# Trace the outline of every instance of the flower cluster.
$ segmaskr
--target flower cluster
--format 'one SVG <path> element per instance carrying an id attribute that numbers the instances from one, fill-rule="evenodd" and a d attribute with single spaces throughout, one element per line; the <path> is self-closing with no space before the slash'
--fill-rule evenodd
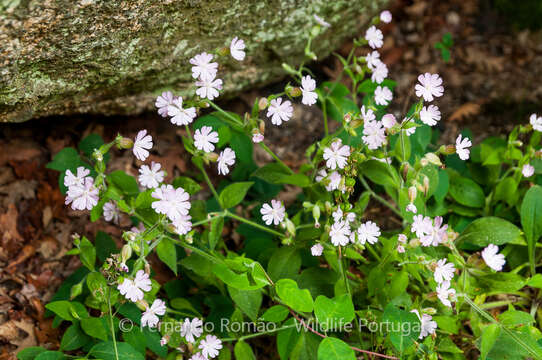
<path id="1" fill-rule="evenodd" d="M 90 210 L 99 202 L 99 192 L 98 188 L 94 186 L 94 180 L 90 175 L 90 170 L 83 167 L 78 167 L 74 175 L 70 170 L 66 170 L 64 180 L 64 185 L 68 188 L 65 203 L 67 205 L 71 204 L 72 209 L 77 210 Z"/>

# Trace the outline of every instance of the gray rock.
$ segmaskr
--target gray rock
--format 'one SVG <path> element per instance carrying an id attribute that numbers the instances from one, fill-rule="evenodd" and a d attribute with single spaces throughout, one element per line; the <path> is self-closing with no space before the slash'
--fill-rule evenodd
<path id="1" fill-rule="evenodd" d="M 155 96 L 167 88 L 182 95 L 194 91 L 188 59 L 203 51 L 211 52 L 228 44 L 235 35 L 244 39 L 247 45 L 247 58 L 241 64 L 230 58 L 220 58 L 219 76 L 224 79 L 224 95 L 232 94 L 253 85 L 266 83 L 275 80 L 284 74 L 280 64 L 285 61 L 295 64 L 303 60 L 306 38 L 304 34 L 316 23 L 312 14 L 318 14 L 333 26 L 318 37 L 313 46 L 318 57 L 322 58 L 339 46 L 344 39 L 357 33 L 388 0 L 75 0 L 0 0 L 0 122 L 18 122 L 38 117 L 59 114 L 89 113 L 108 114 L 135 114 L 152 108 Z"/>

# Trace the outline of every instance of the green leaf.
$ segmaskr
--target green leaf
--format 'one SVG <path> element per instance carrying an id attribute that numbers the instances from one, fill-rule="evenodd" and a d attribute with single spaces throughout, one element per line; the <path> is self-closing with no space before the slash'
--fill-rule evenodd
<path id="1" fill-rule="evenodd" d="M 395 144 L 395 148 L 394 149 L 395 155 L 400 162 L 405 162 L 409 160 L 411 155 L 411 144 L 409 136 L 406 133 L 406 131 L 401 131 Z"/>
<path id="2" fill-rule="evenodd" d="M 339 339 L 331 337 L 326 337 L 320 344 L 318 348 L 318 360 L 355 360 L 356 358 L 354 352 L 348 344 Z"/>
<path id="3" fill-rule="evenodd" d="M 255 183 L 253 182 L 240 182 L 234 183 L 229 185 L 223 189 L 219 196 L 221 205 L 227 209 L 235 206 L 239 204 L 243 200 L 251 186 Z"/>
<path id="4" fill-rule="evenodd" d="M 350 323 L 355 318 L 354 307 L 351 298 L 349 294 L 344 294 L 331 299 L 322 295 L 317 297 L 314 304 L 314 312 L 319 324 L 325 330 L 333 330 L 336 325 L 340 328 L 346 324 Z"/>
<path id="5" fill-rule="evenodd" d="M 298 250 L 293 246 L 284 246 L 274 251 L 274 252 L 269 261 L 268 268 L 268 273 L 272 280 L 277 281 L 283 278 L 295 278 L 297 275 L 301 266 L 301 256 Z"/>
<path id="6" fill-rule="evenodd" d="M 507 273 L 499 272 L 499 273 L 483 276 L 478 277 L 479 283 L 485 291 L 496 293 L 500 292 L 505 293 L 510 293 L 518 290 L 522 288 L 526 284 L 526 280 L 520 275 L 513 273 Z"/>
<path id="7" fill-rule="evenodd" d="M 289 313 L 289 309 L 282 305 L 275 305 L 265 311 L 263 315 L 260 318 L 260 320 L 270 322 L 278 323 L 284 320 L 285 320 Z"/>
<path id="8" fill-rule="evenodd" d="M 402 353 L 411 346 L 417 340 L 421 330 L 421 324 L 416 314 L 398 308 L 391 304 L 389 304 L 384 311 L 381 322 L 386 323 L 390 340 L 394 347 L 401 353 Z"/>
<path id="9" fill-rule="evenodd" d="M 224 224 L 224 218 L 225 217 L 221 216 L 220 217 L 216 217 L 212 220 L 210 225 L 211 225 L 208 237 L 209 239 L 209 246 L 211 250 L 214 250 L 216 246 L 221 238 Z"/>
<path id="10" fill-rule="evenodd" d="M 77 302 L 71 302 L 64 300 L 56 301 L 50 303 L 45 306 L 46 308 L 54 313 L 64 320 L 73 321 L 79 319 L 89 317 L 85 307 L 81 303 Z"/>
<path id="11" fill-rule="evenodd" d="M 313 300 L 309 290 L 305 289 L 299 289 L 297 284 L 294 280 L 288 279 L 280 279 L 276 284 L 276 290 L 279 297 L 286 305 L 297 311 L 304 312 L 313 312 Z"/>
<path id="12" fill-rule="evenodd" d="M 186 299 L 182 298 L 175 298 L 170 301 L 170 306 L 175 309 L 178 310 L 187 310 L 194 315 L 198 317 L 202 317 L 202 316 L 193 306 L 191 302 Z"/>
<path id="13" fill-rule="evenodd" d="M 136 180 L 133 176 L 127 175 L 123 170 L 118 170 L 111 173 L 107 176 L 108 181 L 113 184 L 118 188 L 124 193 L 128 195 L 137 195 L 139 192 L 139 188 Z"/>
<path id="14" fill-rule="evenodd" d="M 455 201 L 462 205 L 470 207 L 479 208 L 483 207 L 485 204 L 485 196 L 483 191 L 481 187 L 476 183 L 473 180 L 457 175 L 451 176 L 450 181 L 449 193 Z"/>
<path id="15" fill-rule="evenodd" d="M 535 320 L 531 314 L 526 312 L 510 309 L 498 315 L 498 318 L 502 325 L 509 327 L 523 325 L 530 325 L 534 324 Z"/>
<path id="16" fill-rule="evenodd" d="M 501 200 L 506 202 L 509 206 L 514 206 L 519 198 L 518 185 L 517 181 L 513 177 L 508 177 L 498 183 L 495 189 L 494 200 L 495 201 Z"/>
<path id="17" fill-rule="evenodd" d="M 35 359 L 38 355 L 46 351 L 46 349 L 39 347 L 28 347 L 24 349 L 23 349 L 17 353 L 17 359 L 20 360 L 31 360 Z"/>
<path id="18" fill-rule="evenodd" d="M 171 240 L 167 238 L 162 238 L 158 245 L 157 244 L 156 250 L 157 254 L 161 261 L 165 264 L 177 275 L 177 256 L 175 244 Z"/>
<path id="19" fill-rule="evenodd" d="M 241 311 L 249 317 L 252 321 L 257 322 L 259 310 L 262 302 L 262 293 L 259 289 L 257 290 L 240 290 L 233 287 L 228 287 L 231 298 Z"/>
<path id="20" fill-rule="evenodd" d="M 481 338 L 481 346 L 480 350 L 481 354 L 481 360 L 486 360 L 487 356 L 493 347 L 496 341 L 500 334 L 501 330 L 499 324 L 493 323 L 487 326 L 483 331 Z"/>
<path id="21" fill-rule="evenodd" d="M 302 174 L 290 174 L 281 164 L 277 163 L 269 163 L 255 171 L 252 176 L 259 178 L 269 183 L 274 184 L 288 184 L 295 185 L 301 187 L 306 187 L 311 185 L 311 181 L 306 175 Z"/>
<path id="22" fill-rule="evenodd" d="M 266 279 L 264 271 L 260 264 L 256 262 L 246 263 L 243 265 L 246 267 L 244 272 L 238 273 L 234 271 L 224 264 L 215 264 L 212 270 L 215 275 L 222 281 L 228 285 L 241 290 L 252 290 L 259 289 L 269 284 L 268 280 Z M 248 258 L 243 260 L 249 260 Z"/>
<path id="23" fill-rule="evenodd" d="M 98 231 L 96 235 L 95 242 L 96 254 L 99 260 L 103 262 L 112 254 L 118 252 L 118 249 L 115 242 L 113 240 L 106 232 Z"/>
<path id="24" fill-rule="evenodd" d="M 447 194 L 449 189 L 449 177 L 447 172 L 443 170 L 439 170 L 438 173 L 438 185 L 435 191 L 434 196 L 434 197 L 437 202 L 442 202 Z"/>
<path id="25" fill-rule="evenodd" d="M 360 173 L 368 178 L 376 184 L 384 186 L 390 186 L 394 188 L 398 188 L 400 183 L 399 178 L 396 172 L 393 168 L 386 164 L 382 162 L 375 160 L 370 160 L 363 163 L 361 167 Z"/>
<path id="26" fill-rule="evenodd" d="M 189 195 L 193 195 L 199 192 L 202 188 L 197 182 L 192 179 L 188 177 L 182 176 L 178 176 L 180 177 L 177 177 L 173 180 L 172 185 L 176 188 L 182 187 Z"/>
<path id="27" fill-rule="evenodd" d="M 497 217 L 482 217 L 469 224 L 457 239 L 457 246 L 463 248 L 476 249 L 488 246 L 489 244 L 500 245 L 513 242 L 521 235 L 520 229 L 508 221 Z"/>
<path id="28" fill-rule="evenodd" d="M 99 343 L 92 347 L 89 353 L 95 358 L 103 360 L 117 360 L 115 349 L 114 345 L 112 341 Z M 118 359 L 127 360 L 143 360 L 146 358 L 144 356 L 128 343 L 121 342 L 117 342 Z"/>
<path id="29" fill-rule="evenodd" d="M 81 239 L 80 250 L 81 250 L 80 257 L 82 264 L 90 270 L 93 271 L 94 269 L 96 258 L 96 250 L 92 243 L 85 237 L 83 236 L 82 241 Z"/>
<path id="30" fill-rule="evenodd" d="M 39 354 L 39 355 L 34 358 L 34 360 L 61 360 L 66 358 L 62 352 L 56 351 L 46 351 Z"/>
<path id="31" fill-rule="evenodd" d="M 439 182 L 439 178 L 440 178 L 437 166 L 433 165 L 427 165 L 421 169 L 419 177 L 418 177 L 420 184 L 423 184 L 426 176 L 429 182 L 429 186 L 426 197 L 428 198 L 432 196 L 437 191 Z"/>
<path id="32" fill-rule="evenodd" d="M 535 247 L 538 240 L 542 234 L 542 187 L 538 185 L 535 185 L 528 190 L 523 200 L 521 207 L 521 222 L 527 241 L 529 254 L 529 258 L 531 263 L 531 271 L 534 272 L 535 252 Z"/>
<path id="33" fill-rule="evenodd" d="M 236 359 L 239 360 L 256 360 L 256 358 L 250 346 L 245 342 L 241 340 L 237 342 L 234 348 L 234 354 Z"/>
<path id="34" fill-rule="evenodd" d="M 106 342 L 108 338 L 107 331 L 103 325 L 102 318 L 90 317 L 81 320 L 80 324 L 83 331 L 87 334 L 95 338 L 99 339 Z"/>
<path id="35" fill-rule="evenodd" d="M 82 331 L 78 323 L 76 322 L 71 325 L 65 332 L 61 340 L 60 349 L 63 351 L 70 351 L 75 350 L 85 345 L 91 341 L 90 337 L 84 333 Z"/>
<path id="36" fill-rule="evenodd" d="M 80 141 L 78 148 L 88 157 L 91 158 L 93 153 L 95 149 L 99 149 L 104 143 L 104 142 L 101 136 L 97 134 L 93 133 L 94 134 L 90 134 Z"/>
<path id="37" fill-rule="evenodd" d="M 73 172 L 82 162 L 76 149 L 71 147 L 67 147 L 58 152 L 53 158 L 53 161 L 49 162 L 45 167 L 51 169 L 61 172 L 65 172 L 68 168 Z"/>

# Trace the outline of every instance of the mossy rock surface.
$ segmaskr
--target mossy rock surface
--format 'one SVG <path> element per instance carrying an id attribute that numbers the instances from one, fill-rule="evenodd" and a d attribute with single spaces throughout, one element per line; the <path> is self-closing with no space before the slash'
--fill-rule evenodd
<path id="1" fill-rule="evenodd" d="M 312 14 L 317 14 L 333 25 L 314 42 L 315 52 L 321 59 L 339 46 L 344 39 L 357 33 L 388 0 L 100 0 L 99 0 L 0 0 L 0 39 L 2 46 L 0 53 L 0 122 L 18 122 L 47 115 L 85 113 L 108 114 L 135 114 L 152 108 L 155 96 L 166 88 L 182 94 L 193 91 L 189 59 L 202 51 L 210 52 L 229 43 L 235 35 L 247 42 L 247 57 L 242 64 L 230 59 L 221 63 L 220 75 L 224 80 L 225 95 L 231 95 L 251 86 L 268 83 L 283 76 L 281 62 L 297 63 L 302 60 L 306 38 L 304 34 L 316 23 Z"/>

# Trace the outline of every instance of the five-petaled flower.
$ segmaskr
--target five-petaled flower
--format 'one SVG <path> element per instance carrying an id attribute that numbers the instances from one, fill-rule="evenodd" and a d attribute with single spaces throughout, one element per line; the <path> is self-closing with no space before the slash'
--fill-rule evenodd
<path id="1" fill-rule="evenodd" d="M 281 125 L 283 121 L 285 122 L 289 121 L 292 116 L 293 112 L 293 108 L 291 102 L 287 100 L 283 102 L 281 97 L 269 101 L 271 102 L 268 108 L 267 115 L 269 117 L 271 117 L 272 124 L 277 125 Z"/>
<path id="2" fill-rule="evenodd" d="M 262 220 L 268 225 L 275 224 L 273 225 L 278 225 L 284 220 L 285 216 L 285 209 L 282 202 L 273 199 L 271 202 L 271 206 L 265 202 L 259 212 L 262 214 Z"/>
<path id="3" fill-rule="evenodd" d="M 416 84 L 415 87 L 416 96 L 425 98 L 423 100 L 430 102 L 434 100 L 434 97 L 439 97 L 443 95 L 444 89 L 442 85 L 442 78 L 437 74 L 426 73 L 418 76 L 419 84 Z"/>
<path id="4" fill-rule="evenodd" d="M 463 139 L 461 134 L 457 137 L 456 142 L 456 152 L 460 159 L 463 160 L 468 160 L 470 155 L 470 151 L 469 149 L 472 145 L 472 143 L 469 138 L 465 137 Z"/>
<path id="5" fill-rule="evenodd" d="M 323 157 L 326 162 L 326 166 L 332 170 L 334 170 L 337 168 L 342 169 L 346 166 L 348 159 L 350 155 L 350 147 L 347 145 L 342 145 L 342 140 L 338 139 L 331 144 L 330 147 L 325 148 L 323 153 Z"/>
<path id="6" fill-rule="evenodd" d="M 202 126 L 201 128 L 196 130 L 194 134 L 194 144 L 196 148 L 205 152 L 212 152 L 215 148 L 214 144 L 219 142 L 219 138 L 218 133 L 211 128 L 213 127 L 207 126 Z"/>

